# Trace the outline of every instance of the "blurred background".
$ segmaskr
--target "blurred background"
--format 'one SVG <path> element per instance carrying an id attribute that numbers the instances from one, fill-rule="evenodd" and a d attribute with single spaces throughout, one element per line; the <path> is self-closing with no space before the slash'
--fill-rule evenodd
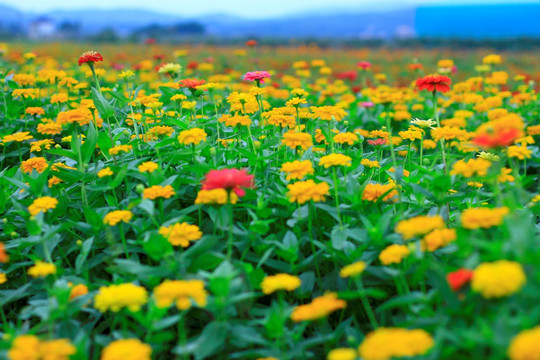
<path id="1" fill-rule="evenodd" d="M 540 46 L 540 1 L 515 0 L 497 1 L 378 0 L 274 0 L 270 1 L 222 0 L 177 1 L 169 0 L 79 0 L 70 2 L 63 0 L 0 0 L 0 41 L 56 42 L 63 41 L 120 43 L 127 42 L 191 43 L 232 44 L 254 39 L 264 44 L 284 44 L 315 43 L 321 46 L 348 45 L 353 46 L 403 45 L 445 46 L 457 44 L 463 47 L 488 46 L 503 48 L 536 48 Z"/>

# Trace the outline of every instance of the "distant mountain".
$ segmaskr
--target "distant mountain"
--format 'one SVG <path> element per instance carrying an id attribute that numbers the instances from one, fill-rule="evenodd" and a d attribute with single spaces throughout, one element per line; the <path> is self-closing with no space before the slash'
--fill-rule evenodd
<path id="1" fill-rule="evenodd" d="M 80 24 L 82 32 L 90 34 L 97 32 L 105 28 L 113 28 L 121 34 L 126 34 L 140 27 L 155 24 L 169 25 L 187 20 L 179 16 L 159 13 L 145 10 L 129 9 L 107 10 L 97 10 L 87 9 L 89 10 L 67 11 L 55 11 L 41 15 L 46 17 L 57 23 L 66 22 L 76 22 Z"/>

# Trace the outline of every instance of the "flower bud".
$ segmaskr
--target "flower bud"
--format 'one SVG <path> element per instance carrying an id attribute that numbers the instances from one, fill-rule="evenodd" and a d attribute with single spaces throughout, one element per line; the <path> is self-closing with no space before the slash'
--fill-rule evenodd
<path id="1" fill-rule="evenodd" d="M 216 155 L 217 151 L 216 153 L 216 149 L 215 147 L 211 147 L 209 150 L 209 151 L 212 156 Z"/>
<path id="2" fill-rule="evenodd" d="M 256 141 L 254 142 L 254 146 L 256 149 L 260 149 L 261 147 L 261 143 L 260 141 Z"/>
<path id="3" fill-rule="evenodd" d="M 136 187 L 136 192 L 140 194 L 144 191 L 145 187 L 143 184 L 138 184 Z"/>

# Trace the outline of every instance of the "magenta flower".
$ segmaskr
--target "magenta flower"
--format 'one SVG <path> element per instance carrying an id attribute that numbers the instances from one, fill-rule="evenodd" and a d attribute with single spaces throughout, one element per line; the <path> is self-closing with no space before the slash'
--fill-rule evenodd
<path id="1" fill-rule="evenodd" d="M 251 81 L 255 81 L 258 83 L 264 83 L 264 79 L 266 78 L 270 78 L 272 76 L 266 71 L 255 71 L 253 72 L 247 72 L 243 77 L 244 80 Z"/>

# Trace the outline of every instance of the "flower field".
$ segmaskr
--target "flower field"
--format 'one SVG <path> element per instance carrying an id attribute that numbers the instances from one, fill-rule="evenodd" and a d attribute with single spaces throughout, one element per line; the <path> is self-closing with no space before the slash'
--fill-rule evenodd
<path id="1" fill-rule="evenodd" d="M 535 52 L 495 54 L 491 51 L 322 49 L 312 46 L 269 48 L 250 41 L 240 48 L 201 46 L 175 47 L 157 44 L 83 47 L 74 44 L 54 45 L 0 44 L 0 358 L 12 360 L 326 359 L 337 360 L 444 359 L 540 360 L 540 133 L 538 89 L 540 70 Z"/>

